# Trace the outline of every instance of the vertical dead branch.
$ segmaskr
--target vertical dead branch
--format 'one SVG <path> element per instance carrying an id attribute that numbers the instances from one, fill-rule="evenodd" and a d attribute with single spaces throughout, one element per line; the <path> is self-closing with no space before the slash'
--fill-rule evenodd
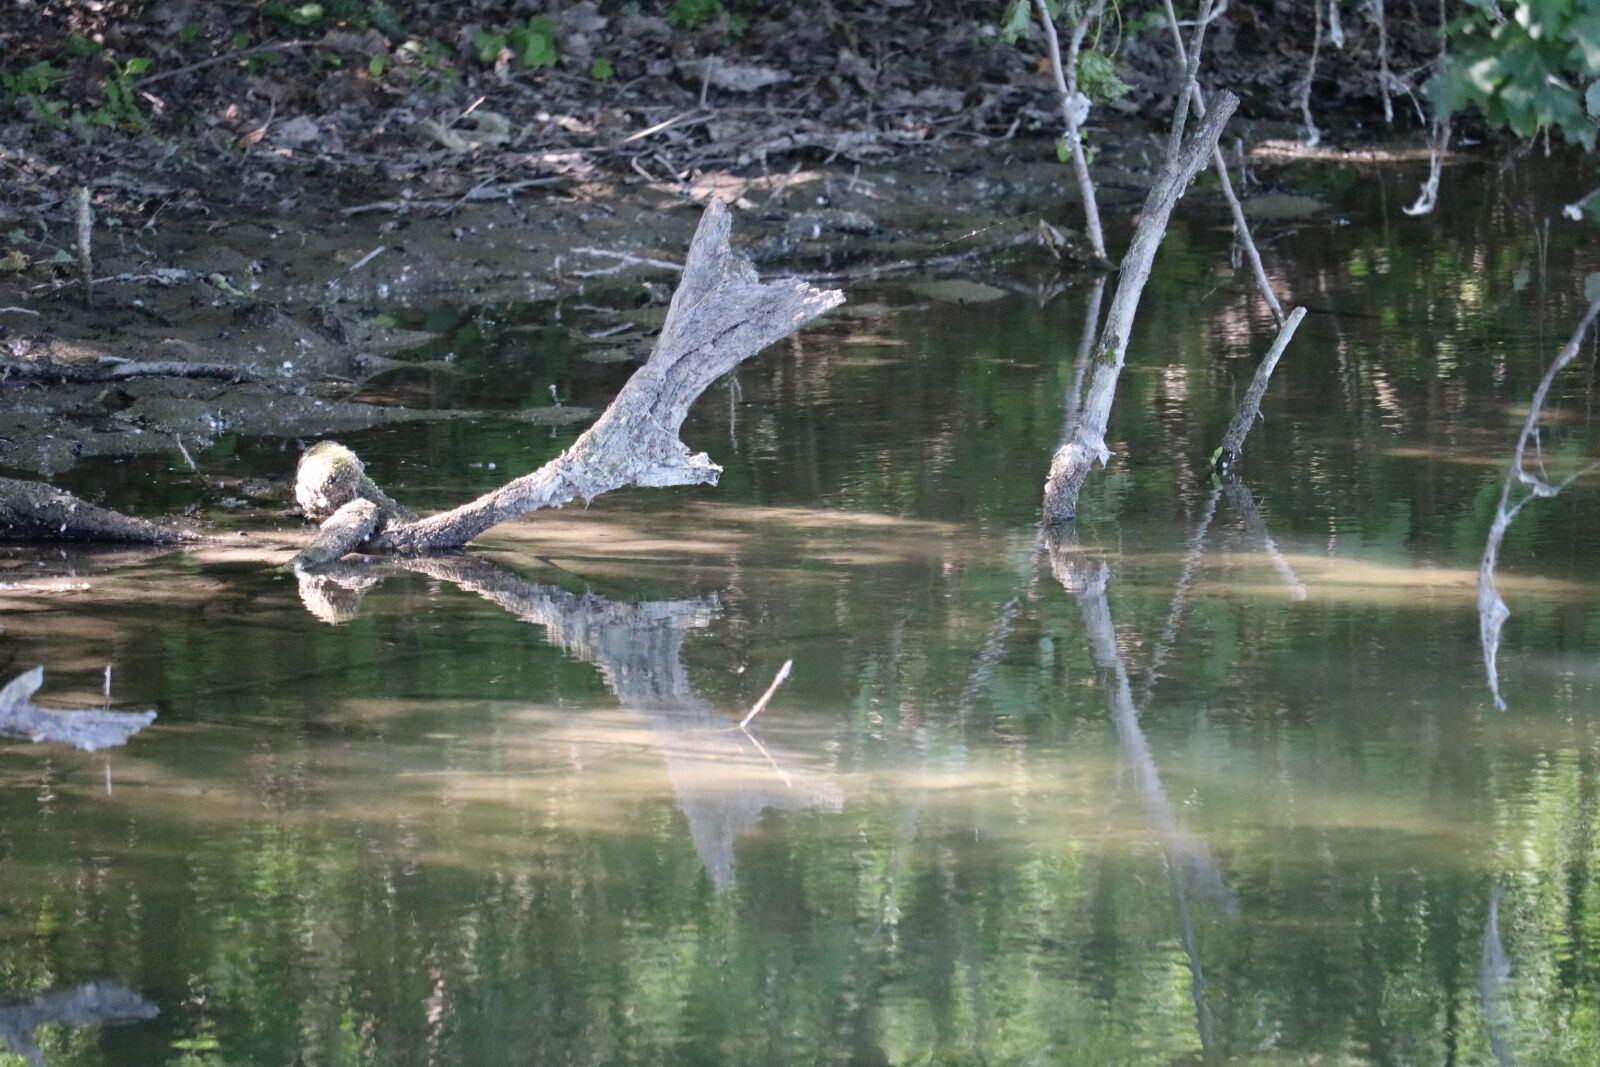
<path id="1" fill-rule="evenodd" d="M 89 187 L 80 185 L 76 192 L 76 244 L 86 307 L 93 307 L 93 273 L 91 243 L 92 239 L 93 214 Z"/>
<path id="2" fill-rule="evenodd" d="M 1433 119 L 1433 135 L 1430 139 L 1430 171 L 1428 179 L 1420 187 L 1418 199 L 1410 206 L 1402 209 L 1406 215 L 1415 216 L 1430 214 L 1436 206 L 1440 190 L 1443 157 L 1448 148 L 1451 132 L 1450 121 L 1437 118 Z"/>
<path id="3" fill-rule="evenodd" d="M 1068 54 L 1064 65 L 1054 20 L 1044 0 L 1034 0 L 1034 6 L 1045 35 L 1066 129 L 1066 135 L 1073 168 L 1084 210 L 1086 232 L 1094 259 L 1103 264 L 1109 264 L 1094 186 L 1082 142 L 1081 124 L 1087 113 L 1087 100 L 1078 92 L 1077 81 L 1078 58 L 1089 25 L 1103 13 L 1106 0 L 1096 0 L 1076 21 L 1071 35 Z"/>
<path id="4" fill-rule="evenodd" d="M 1222 191 L 1231 211 L 1236 236 L 1246 252 L 1258 288 L 1277 322 L 1281 324 L 1284 317 L 1281 305 L 1266 275 L 1261 257 L 1253 238 L 1240 201 L 1234 190 L 1229 170 L 1219 143 L 1213 152 L 1213 167 L 1217 174 Z M 1167 20 L 1172 32 L 1178 63 L 1187 71 L 1189 63 L 1172 0 L 1164 0 Z M 1197 81 L 1193 89 L 1196 115 L 1203 120 L 1206 112 L 1202 88 Z"/>
<path id="5" fill-rule="evenodd" d="M 1299 97 L 1299 103 L 1304 125 L 1304 142 L 1308 145 L 1314 147 L 1320 143 L 1320 131 L 1314 122 L 1310 102 L 1314 79 L 1319 56 L 1322 33 L 1322 18 L 1320 5 L 1314 5 L 1315 10 L 1314 34 L 1312 47 Z"/>
<path id="6" fill-rule="evenodd" d="M 1378 56 L 1380 69 L 1379 75 L 1385 124 L 1393 124 L 1393 109 L 1391 95 L 1391 82 L 1392 78 L 1389 66 L 1389 45 L 1387 31 L 1385 0 L 1371 0 L 1373 14 L 1377 25 L 1378 35 Z"/>
<path id="7" fill-rule="evenodd" d="M 1219 473 L 1226 473 L 1233 467 L 1242 451 L 1244 442 L 1260 411 L 1260 405 L 1270 382 L 1270 378 L 1288 344 L 1306 313 L 1305 307 L 1297 307 L 1290 314 L 1257 369 L 1244 398 L 1226 430 L 1222 443 L 1213 456 L 1213 465 Z"/>
<path id="8" fill-rule="evenodd" d="M 1170 156 L 1148 196 L 1123 263 L 1119 281 L 1097 348 L 1097 356 L 1081 417 L 1070 439 L 1055 452 L 1045 490 L 1046 518 L 1054 522 L 1068 521 L 1076 515 L 1078 494 L 1091 469 L 1110 457 L 1104 438 L 1134 318 L 1157 251 L 1176 202 L 1213 151 L 1224 126 L 1238 106 L 1238 99 L 1224 91 L 1189 144 Z M 1198 51 L 1193 49 L 1190 62 L 1190 85 Z"/>

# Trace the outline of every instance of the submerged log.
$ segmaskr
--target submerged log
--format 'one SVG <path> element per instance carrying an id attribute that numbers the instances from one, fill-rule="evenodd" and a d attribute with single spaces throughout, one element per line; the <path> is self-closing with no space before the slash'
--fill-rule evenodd
<path id="1" fill-rule="evenodd" d="M 91 541 L 154 544 L 171 544 L 194 539 L 195 535 L 90 504 L 72 494 L 44 483 L 0 477 L 0 538 L 12 540 Z"/>
<path id="2" fill-rule="evenodd" d="M 494 526 L 536 510 L 592 498 L 624 486 L 657 487 L 716 483 L 722 470 L 703 453 L 693 453 L 677 436 L 692 403 L 717 379 L 753 355 L 844 301 L 840 291 L 817 289 L 795 278 L 761 282 L 749 262 L 730 248 L 731 220 L 726 206 L 714 200 L 707 207 L 689 251 L 682 281 L 672 300 L 658 343 L 647 362 L 632 376 L 606 411 L 565 452 L 539 469 L 458 508 L 417 521 L 392 521 L 376 527 L 361 547 L 378 552 L 417 553 L 460 547 Z M 319 514 L 330 515 L 355 498 L 370 499 L 355 480 L 333 481 L 322 477 L 304 489 L 319 499 Z"/>

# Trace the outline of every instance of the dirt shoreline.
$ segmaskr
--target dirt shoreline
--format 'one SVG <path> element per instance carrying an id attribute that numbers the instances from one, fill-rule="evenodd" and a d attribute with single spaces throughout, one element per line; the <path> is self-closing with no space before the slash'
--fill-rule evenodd
<path id="1" fill-rule="evenodd" d="M 55 383 L 9 375 L 0 386 L 0 468 L 21 477 L 52 477 L 89 458 L 169 452 L 188 464 L 222 433 L 311 438 L 404 421 L 471 417 L 471 412 L 418 410 L 352 398 L 382 377 L 417 365 L 406 353 L 435 338 L 396 326 L 390 309 L 562 303 L 562 324 L 592 348 L 595 362 L 638 360 L 648 348 L 650 319 L 641 309 L 664 304 L 676 283 L 675 271 L 708 196 L 735 204 L 735 243 L 767 274 L 799 273 L 840 284 L 920 274 L 1016 290 L 1023 275 L 1065 285 L 1091 271 L 1078 234 L 1071 176 L 1044 139 L 1017 139 L 1003 146 L 912 156 L 870 168 L 851 163 L 798 167 L 779 175 L 708 174 L 676 187 L 617 175 L 564 189 L 520 191 L 502 201 L 412 204 L 401 191 L 352 205 L 343 177 L 310 177 L 293 205 L 227 206 L 102 214 L 95 225 L 95 277 L 94 304 L 87 308 L 71 267 L 58 263 L 0 276 L 0 307 L 29 309 L 0 313 L 0 361 L 16 367 L 108 368 L 116 359 L 238 366 L 241 381 L 162 377 L 99 383 Z M 1128 131 L 1096 165 L 1103 207 L 1114 230 L 1123 228 L 1141 203 L 1154 157 L 1142 132 Z M 549 424 L 588 416 L 579 408 L 522 411 L 522 420 Z M 1277 171 L 1254 199 L 1263 212 L 1293 179 L 1290 171 Z M 1203 213 L 1213 192 L 1202 182 L 1181 210 Z"/>

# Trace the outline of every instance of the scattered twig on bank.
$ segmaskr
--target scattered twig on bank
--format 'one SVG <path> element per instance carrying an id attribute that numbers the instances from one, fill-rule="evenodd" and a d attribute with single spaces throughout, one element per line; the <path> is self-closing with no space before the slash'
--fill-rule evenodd
<path id="1" fill-rule="evenodd" d="M 685 265 L 663 260 L 639 256 L 618 251 L 588 247 L 573 248 L 572 253 L 612 259 L 618 261 L 614 266 L 590 271 L 575 271 L 570 273 L 574 277 L 593 277 L 614 274 L 630 266 L 645 266 L 682 273 Z"/>

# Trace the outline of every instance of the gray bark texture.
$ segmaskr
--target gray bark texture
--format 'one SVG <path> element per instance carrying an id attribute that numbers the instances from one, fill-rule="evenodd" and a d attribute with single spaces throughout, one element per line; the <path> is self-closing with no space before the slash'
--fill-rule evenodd
<path id="1" fill-rule="evenodd" d="M 555 507 L 627 486 L 658 487 L 716 483 L 722 470 L 703 453 L 692 453 L 678 436 L 691 404 L 716 380 L 747 359 L 845 300 L 838 290 L 821 290 L 794 278 L 760 282 L 752 265 L 730 247 L 731 218 L 725 204 L 710 202 L 688 252 L 682 282 L 672 300 L 658 342 L 648 361 L 632 376 L 606 411 L 564 453 L 537 470 L 458 508 L 420 520 L 390 522 L 363 546 L 378 552 L 419 553 L 459 547 L 498 524 L 542 508 Z M 336 509 L 352 498 L 328 500 Z"/>
<path id="2" fill-rule="evenodd" d="M 1296 307 L 1285 321 L 1273 343 L 1257 368 L 1243 401 L 1230 422 L 1220 447 L 1214 457 L 1214 466 L 1220 474 L 1232 469 L 1241 453 L 1246 438 L 1260 412 L 1260 405 L 1270 383 L 1270 378 L 1293 335 L 1306 314 L 1305 307 Z"/>
<path id="3" fill-rule="evenodd" d="M 155 544 L 171 544 L 194 539 L 194 535 L 90 504 L 72 494 L 43 483 L 0 477 L 0 538 L 9 540 L 92 541 Z"/>
<path id="4" fill-rule="evenodd" d="M 1134 318 L 1174 206 L 1202 166 L 1210 158 L 1225 125 L 1239 104 L 1236 96 L 1224 90 L 1189 143 L 1170 156 L 1158 180 L 1150 190 L 1121 268 L 1121 275 L 1098 343 L 1095 365 L 1080 418 L 1071 438 L 1055 452 L 1045 488 L 1045 511 L 1048 522 L 1064 522 L 1076 517 L 1078 494 L 1091 469 L 1110 457 L 1104 438 Z M 1191 54 L 1191 75 L 1198 52 Z"/>

